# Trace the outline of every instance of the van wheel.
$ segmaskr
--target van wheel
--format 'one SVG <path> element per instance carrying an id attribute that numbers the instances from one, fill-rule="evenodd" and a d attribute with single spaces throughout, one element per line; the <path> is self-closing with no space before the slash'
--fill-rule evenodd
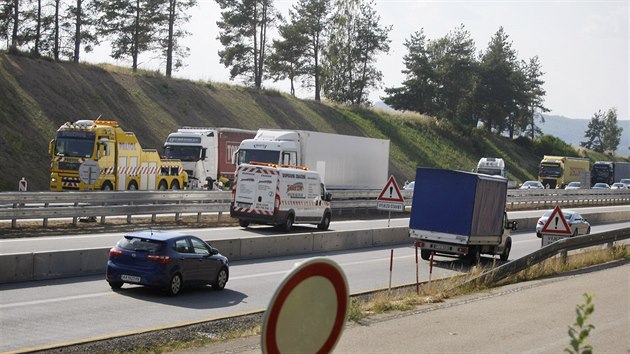
<path id="1" fill-rule="evenodd" d="M 290 232 L 292 229 L 294 220 L 294 216 L 291 214 L 290 213 L 287 217 L 283 226 L 283 230 L 287 232 Z"/>
<path id="2" fill-rule="evenodd" d="M 420 251 L 421 258 L 428 261 L 429 260 L 431 255 L 431 251 L 430 250 L 422 249 Z"/>
<path id="3" fill-rule="evenodd" d="M 244 228 L 248 227 L 250 223 L 249 221 L 243 219 L 239 219 L 239 225 Z"/>
<path id="4" fill-rule="evenodd" d="M 318 229 L 324 231 L 328 230 L 330 224 L 331 218 L 331 217 L 330 213 L 325 213 L 323 218 L 322 220 L 317 226 Z"/>
<path id="5" fill-rule="evenodd" d="M 509 237 L 506 241 L 506 245 L 503 251 L 500 256 L 500 260 L 503 261 L 507 261 L 509 257 L 509 254 L 511 250 L 511 243 L 512 243 L 510 238 Z"/>

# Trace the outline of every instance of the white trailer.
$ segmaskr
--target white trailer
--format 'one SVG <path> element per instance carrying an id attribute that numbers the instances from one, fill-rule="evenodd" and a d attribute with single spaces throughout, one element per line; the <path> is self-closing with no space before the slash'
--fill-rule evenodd
<path id="1" fill-rule="evenodd" d="M 232 128 L 206 128 L 184 127 L 168 135 L 167 139 L 164 145 L 164 155 L 169 158 L 181 160 L 184 168 L 189 175 L 189 189 L 212 189 L 214 182 L 219 180 L 232 181 L 236 167 L 234 156 L 242 140 L 254 137 L 257 131 Z"/>
<path id="2" fill-rule="evenodd" d="M 285 165 L 292 165 L 305 166 L 318 172 L 322 177 L 328 189 L 373 189 L 378 190 L 382 189 L 387 180 L 389 161 L 389 140 L 300 130 L 259 129 L 254 139 L 242 140 L 238 152 L 237 164 L 256 162 Z"/>

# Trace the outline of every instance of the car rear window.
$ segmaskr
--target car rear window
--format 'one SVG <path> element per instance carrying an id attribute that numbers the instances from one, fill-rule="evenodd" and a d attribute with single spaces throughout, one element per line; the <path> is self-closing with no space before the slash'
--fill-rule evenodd
<path id="1" fill-rule="evenodd" d="M 122 249 L 139 252 L 144 251 L 153 253 L 162 250 L 164 246 L 164 242 L 160 241 L 127 236 L 119 241 L 117 246 Z"/>

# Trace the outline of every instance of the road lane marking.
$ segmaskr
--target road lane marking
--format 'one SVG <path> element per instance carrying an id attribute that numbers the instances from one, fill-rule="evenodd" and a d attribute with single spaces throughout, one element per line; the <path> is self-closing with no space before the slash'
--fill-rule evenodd
<path id="1" fill-rule="evenodd" d="M 60 298 L 56 298 L 39 300 L 22 302 L 8 304 L 4 304 L 0 305 L 0 309 L 5 309 L 19 307 L 38 305 L 46 304 L 63 301 L 68 301 L 99 297 L 104 296 L 115 294 L 111 292 L 104 292 L 100 293 L 88 294 L 71 296 Z"/>

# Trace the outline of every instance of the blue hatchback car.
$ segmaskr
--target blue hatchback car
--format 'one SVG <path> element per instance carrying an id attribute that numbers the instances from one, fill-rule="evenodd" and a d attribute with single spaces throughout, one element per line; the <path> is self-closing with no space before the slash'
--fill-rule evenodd
<path id="1" fill-rule="evenodd" d="M 229 278 L 229 270 L 228 259 L 216 249 L 197 237 L 181 233 L 149 230 L 147 231 L 133 232 L 126 235 L 110 250 L 106 274 L 106 279 L 112 289 L 120 289 L 124 283 L 137 284 L 165 289 L 169 295 L 176 296 L 184 286 L 211 284 L 214 290 L 223 290 Z"/>

